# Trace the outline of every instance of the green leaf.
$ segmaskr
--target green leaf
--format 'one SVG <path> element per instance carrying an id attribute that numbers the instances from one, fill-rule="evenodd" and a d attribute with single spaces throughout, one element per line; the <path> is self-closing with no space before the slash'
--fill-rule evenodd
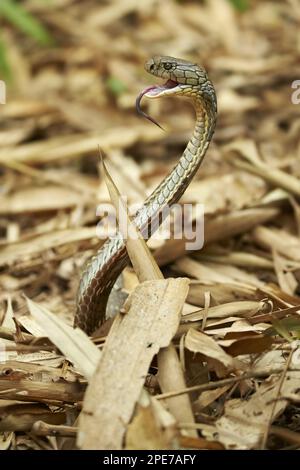
<path id="1" fill-rule="evenodd" d="M 119 79 L 115 77 L 112 76 L 107 79 L 106 84 L 108 88 L 113 95 L 118 96 L 124 93 L 127 89 L 126 85 Z"/>
<path id="2" fill-rule="evenodd" d="M 34 17 L 28 12 L 18 3 L 14 0 L 0 0 L 0 15 L 23 32 L 37 41 L 40 45 L 50 45 L 53 43 L 53 39 L 44 26 Z"/>
<path id="3" fill-rule="evenodd" d="M 293 339 L 290 334 L 288 329 L 284 323 L 285 322 L 275 319 L 273 319 L 272 323 L 274 328 L 277 332 L 278 334 L 284 338 L 289 342 L 291 342 Z"/>
<path id="4" fill-rule="evenodd" d="M 249 1 L 247 0 L 228 0 L 233 6 L 235 9 L 241 12 L 242 12 L 246 11 L 249 7 Z"/>
<path id="5" fill-rule="evenodd" d="M 300 319 L 296 317 L 288 317 L 281 320 L 273 319 L 272 322 L 273 327 L 268 328 L 264 333 L 267 335 L 269 335 L 273 336 L 277 334 L 281 335 L 285 339 L 290 342 L 294 339 L 292 335 L 290 333 L 300 332 Z"/>
<path id="6" fill-rule="evenodd" d="M 12 78 L 12 75 L 10 67 L 7 59 L 5 43 L 3 41 L 1 37 L 0 38 L 0 79 L 5 80 L 3 81 L 11 82 Z"/>

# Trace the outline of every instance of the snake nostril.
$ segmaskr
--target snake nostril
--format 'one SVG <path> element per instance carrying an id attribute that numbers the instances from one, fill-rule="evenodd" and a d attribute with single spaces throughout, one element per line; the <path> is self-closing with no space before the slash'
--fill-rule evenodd
<path id="1" fill-rule="evenodd" d="M 150 69 L 151 72 L 155 71 L 154 70 L 155 65 L 153 64 L 151 64 Z"/>

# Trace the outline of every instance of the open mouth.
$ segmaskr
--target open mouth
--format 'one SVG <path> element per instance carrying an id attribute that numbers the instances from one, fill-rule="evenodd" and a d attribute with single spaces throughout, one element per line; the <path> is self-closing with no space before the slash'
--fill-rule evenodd
<path id="1" fill-rule="evenodd" d="M 169 89 L 175 88 L 178 84 L 178 83 L 174 81 L 169 79 L 165 84 L 158 86 L 160 85 L 156 85 L 149 87 L 143 91 L 140 95 L 141 99 L 145 94 L 148 97 L 156 97 L 160 95 L 163 92 Z"/>
<path id="2" fill-rule="evenodd" d="M 138 96 L 136 100 L 136 108 L 138 113 L 162 129 L 163 129 L 157 121 L 147 114 L 142 110 L 140 104 L 143 97 L 145 96 L 149 98 L 156 98 L 163 94 L 168 90 L 175 88 L 178 84 L 178 83 L 174 81 L 169 79 L 170 80 L 167 80 L 165 84 L 158 86 L 160 85 L 154 85 L 147 88 L 142 91 Z"/>

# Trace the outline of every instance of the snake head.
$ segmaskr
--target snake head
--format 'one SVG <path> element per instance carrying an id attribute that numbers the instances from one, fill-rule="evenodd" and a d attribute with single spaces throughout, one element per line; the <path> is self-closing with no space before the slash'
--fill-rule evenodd
<path id="1" fill-rule="evenodd" d="M 193 98 L 196 91 L 199 92 L 203 86 L 203 89 L 208 81 L 208 78 L 206 72 L 203 68 L 196 64 L 188 61 L 167 56 L 154 56 L 145 63 L 145 70 L 151 74 L 166 80 L 162 85 L 155 85 L 148 87 L 140 93 L 136 100 L 136 108 L 138 113 L 160 127 L 159 123 L 143 111 L 140 106 L 141 101 L 144 96 L 150 99 L 155 99 L 165 96 L 180 95 Z"/>

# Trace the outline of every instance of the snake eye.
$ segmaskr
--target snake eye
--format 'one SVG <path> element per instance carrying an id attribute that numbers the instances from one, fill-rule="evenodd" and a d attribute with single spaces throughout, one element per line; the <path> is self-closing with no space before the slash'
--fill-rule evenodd
<path id="1" fill-rule="evenodd" d="M 164 66 L 165 70 L 170 70 L 172 68 L 172 64 L 170 62 L 166 62 L 165 64 L 164 62 Z"/>

